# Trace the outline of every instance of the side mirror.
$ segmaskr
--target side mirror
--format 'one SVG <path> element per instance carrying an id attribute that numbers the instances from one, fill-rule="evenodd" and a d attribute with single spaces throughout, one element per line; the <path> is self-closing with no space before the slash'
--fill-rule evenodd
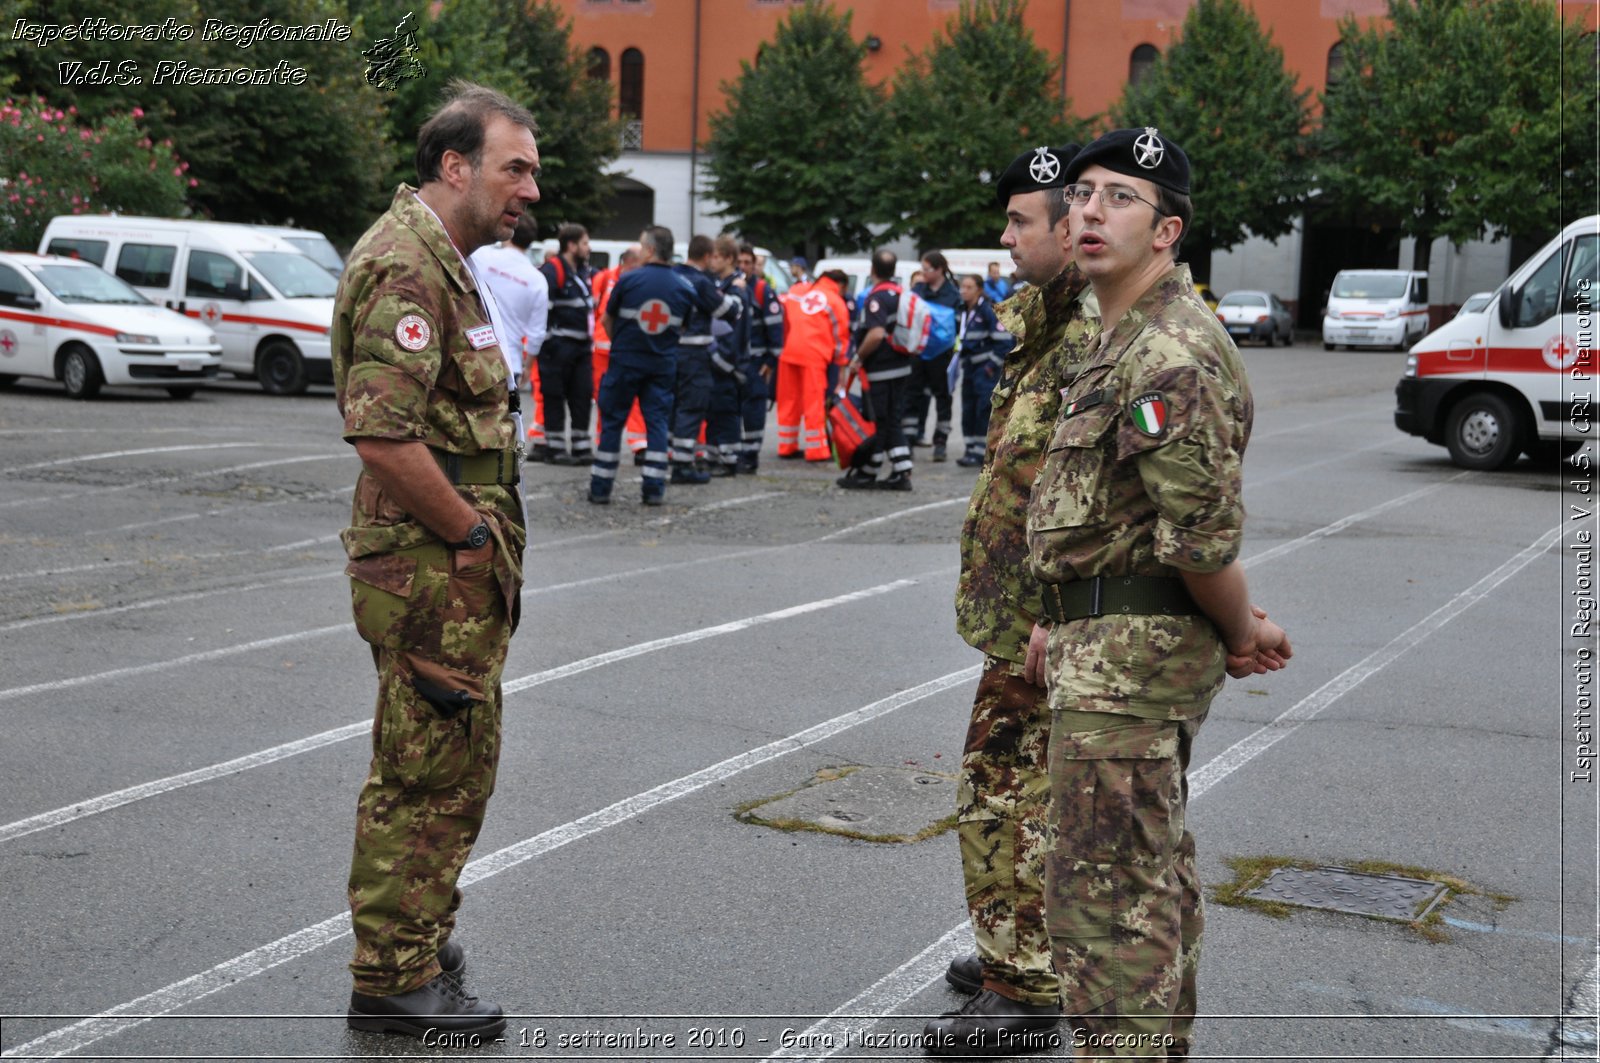
<path id="1" fill-rule="evenodd" d="M 1496 302 L 1499 321 L 1503 328 L 1511 329 L 1514 318 L 1514 309 L 1515 297 L 1511 289 L 1507 287 L 1502 289 Z"/>
<path id="2" fill-rule="evenodd" d="M 39 309 L 42 305 L 41 301 L 33 295 L 21 294 L 14 297 L 13 304 L 17 307 L 23 309 Z"/>

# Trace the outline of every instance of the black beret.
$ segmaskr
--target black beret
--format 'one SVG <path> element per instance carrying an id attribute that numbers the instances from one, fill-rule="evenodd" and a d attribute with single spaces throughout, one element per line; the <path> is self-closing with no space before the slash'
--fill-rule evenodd
<path id="1" fill-rule="evenodd" d="M 1172 192 L 1188 195 L 1190 191 L 1190 166 L 1186 155 L 1176 143 L 1162 137 L 1154 126 L 1140 129 L 1119 129 L 1104 134 L 1079 152 L 1066 168 L 1066 181 L 1072 183 L 1090 166 L 1099 165 L 1113 172 L 1145 179 Z"/>
<path id="2" fill-rule="evenodd" d="M 996 194 L 999 205 L 1003 208 L 1007 206 L 1012 195 L 1041 190 L 1062 188 L 1066 183 L 1067 168 L 1081 147 L 1077 143 L 1055 147 L 1041 146 L 1023 151 L 1002 173 L 996 185 Z"/>

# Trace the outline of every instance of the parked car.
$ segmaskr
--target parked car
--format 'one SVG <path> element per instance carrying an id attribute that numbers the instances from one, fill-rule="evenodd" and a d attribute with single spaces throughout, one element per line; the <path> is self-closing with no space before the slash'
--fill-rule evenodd
<path id="1" fill-rule="evenodd" d="M 200 322 L 154 304 L 129 285 L 91 263 L 63 257 L 21 253 L 0 253 L 0 387 L 10 386 L 23 376 L 62 381 L 71 398 L 92 399 L 105 384 L 159 386 L 176 398 L 191 398 L 199 383 L 217 377 L 221 347 L 215 335 Z"/>
<path id="2" fill-rule="evenodd" d="M 1489 291 L 1482 291 L 1470 295 L 1460 308 L 1456 317 L 1460 317 L 1481 312 L 1487 308 L 1493 297 L 1493 293 Z"/>
<path id="3" fill-rule="evenodd" d="M 1216 311 L 1218 318 L 1236 340 L 1251 339 L 1270 346 L 1280 343 L 1288 347 L 1293 341 L 1293 327 L 1290 313 L 1277 296 L 1269 292 L 1257 290 L 1238 290 L 1227 293 L 1217 304 Z"/>

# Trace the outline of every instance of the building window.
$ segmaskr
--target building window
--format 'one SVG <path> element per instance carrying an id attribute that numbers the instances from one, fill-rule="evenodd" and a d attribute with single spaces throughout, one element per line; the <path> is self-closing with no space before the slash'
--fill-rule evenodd
<path id="1" fill-rule="evenodd" d="M 627 48 L 620 56 L 619 112 L 624 124 L 622 147 L 626 150 L 642 150 L 643 144 L 642 129 L 642 109 L 644 94 L 644 56 L 638 48 Z"/>
<path id="2" fill-rule="evenodd" d="M 590 49 L 587 60 L 587 77 L 593 80 L 609 81 L 611 68 L 610 56 L 607 50 L 601 47 L 595 47 Z"/>
<path id="3" fill-rule="evenodd" d="M 1326 89 L 1331 92 L 1342 76 L 1344 71 L 1344 54 L 1343 45 L 1340 41 L 1330 47 L 1327 58 L 1326 73 Z"/>
<path id="4" fill-rule="evenodd" d="M 1137 85 L 1144 79 L 1160 57 L 1160 53 L 1155 46 L 1148 44 L 1141 44 L 1134 49 L 1130 57 L 1128 81 L 1130 85 Z"/>

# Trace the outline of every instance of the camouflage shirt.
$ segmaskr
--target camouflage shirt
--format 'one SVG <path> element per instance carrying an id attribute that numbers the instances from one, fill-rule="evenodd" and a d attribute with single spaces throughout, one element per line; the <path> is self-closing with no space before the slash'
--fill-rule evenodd
<path id="1" fill-rule="evenodd" d="M 515 447 L 516 429 L 509 407 L 508 372 L 487 312 L 472 277 L 441 223 L 409 186 L 400 185 L 389 209 L 358 241 L 338 287 L 331 336 L 334 383 L 346 440 L 373 438 L 419 442 L 441 451 L 466 455 Z M 350 558 L 418 545 L 436 537 L 389 498 L 374 478 L 363 471 L 353 499 L 352 525 L 341 534 Z M 495 508 L 521 523 L 513 490 L 498 485 L 461 485 L 457 488 L 476 509 Z"/>
<path id="2" fill-rule="evenodd" d="M 1045 582 L 1064 582 L 1104 575 L 1178 576 L 1180 570 L 1216 572 L 1237 558 L 1242 537 L 1241 463 L 1254 412 L 1239 353 L 1215 317 L 1195 295 L 1187 266 L 1178 265 L 1149 289 L 1104 338 L 1100 348 L 1066 388 L 1061 411 L 1027 514 L 1027 533 L 1032 573 Z M 1128 713 L 1156 718 L 1184 718 L 1202 713 L 1223 681 L 1223 647 L 1215 628 L 1205 616 L 1119 615 L 1071 620 L 1051 643 L 1052 709 Z"/>
<path id="3" fill-rule="evenodd" d="M 1090 352 L 1099 332 L 1096 300 L 1075 265 L 1071 265 L 1043 287 L 1030 287 L 995 308 L 998 318 L 1018 341 L 1006 357 L 993 394 L 985 462 L 976 481 L 961 538 L 961 566 L 956 595 L 957 631 L 968 643 L 990 655 L 1021 664 L 1035 619 L 1043 610 L 1036 582 L 1028 573 L 1024 519 L 1031 487 L 1039 468 L 1060 403 L 1060 388 Z"/>

